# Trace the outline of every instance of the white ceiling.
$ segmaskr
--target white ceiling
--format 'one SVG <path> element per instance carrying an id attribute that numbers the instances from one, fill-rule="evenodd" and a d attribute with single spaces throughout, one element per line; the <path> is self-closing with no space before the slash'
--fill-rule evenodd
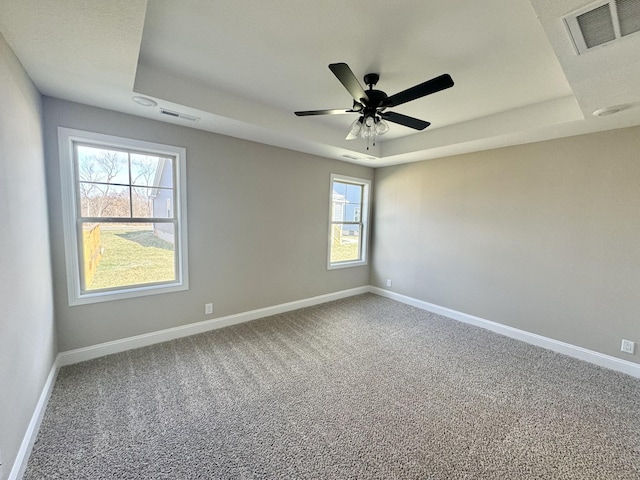
<path id="1" fill-rule="evenodd" d="M 590 0 L 404 0 L 396 3 L 385 0 L 269 0 L 232 0 L 212 2 L 208 0 L 117 0 L 88 2 L 84 0 L 4 0 L 0 15 L 0 30 L 42 94 L 319 155 L 345 160 L 344 155 L 358 158 L 350 161 L 376 167 L 640 124 L 640 106 L 606 117 L 592 117 L 593 110 L 614 104 L 640 104 L 640 60 L 640 33 L 579 56 L 575 52 L 561 17 L 586 5 Z M 354 116 L 295 117 L 293 111 L 351 107 L 351 98 L 328 68 L 328 63 L 347 62 L 360 80 L 368 72 L 381 74 L 377 87 L 390 95 L 446 72 L 454 78 L 455 87 L 394 108 L 396 112 L 430 121 L 432 125 L 421 133 L 393 123 L 389 132 L 367 151 L 366 140 L 344 140 Z M 160 113 L 159 106 L 200 117 L 197 122 L 168 117 Z M 130 100 L 136 94 L 156 99 L 158 107 L 141 107 Z"/>

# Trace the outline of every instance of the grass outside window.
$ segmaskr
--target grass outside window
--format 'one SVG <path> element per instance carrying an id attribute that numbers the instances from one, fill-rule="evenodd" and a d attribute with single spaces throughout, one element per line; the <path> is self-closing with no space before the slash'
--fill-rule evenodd
<path id="1" fill-rule="evenodd" d="M 174 261 L 175 253 L 172 244 L 154 235 L 153 229 L 146 227 L 116 226 L 100 225 L 100 260 L 86 289 L 89 291 L 155 283 L 175 281 Z"/>

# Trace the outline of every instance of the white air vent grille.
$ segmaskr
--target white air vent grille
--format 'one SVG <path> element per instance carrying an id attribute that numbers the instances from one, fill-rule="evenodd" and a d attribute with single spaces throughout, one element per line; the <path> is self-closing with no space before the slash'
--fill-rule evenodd
<path id="1" fill-rule="evenodd" d="M 581 9 L 564 18 L 566 24 L 578 54 L 582 54 L 595 47 L 607 44 L 623 37 L 640 31 L 640 0 L 604 0 Z"/>
<path id="2" fill-rule="evenodd" d="M 353 155 L 347 154 L 342 154 L 341 156 L 344 158 L 351 160 L 356 160 L 360 161 L 367 160 L 376 160 L 376 158 L 371 156 L 359 157 Z"/>
<path id="3" fill-rule="evenodd" d="M 615 34 L 609 4 L 605 4 L 595 9 L 580 15 L 576 17 L 581 32 L 587 47 L 590 48 L 615 40 Z"/>
<path id="4" fill-rule="evenodd" d="M 191 115 L 183 113 L 177 112 L 163 108 L 160 108 L 160 112 L 163 114 L 177 118 L 179 118 L 191 121 L 196 121 L 200 120 L 200 117 L 198 117 Z"/>
<path id="5" fill-rule="evenodd" d="M 616 0 L 618 17 L 620 22 L 621 35 L 624 36 L 640 31 L 640 0 Z"/>

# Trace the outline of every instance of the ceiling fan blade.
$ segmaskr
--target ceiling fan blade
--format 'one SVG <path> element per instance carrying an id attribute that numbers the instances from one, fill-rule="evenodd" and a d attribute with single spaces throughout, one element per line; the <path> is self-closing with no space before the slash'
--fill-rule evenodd
<path id="1" fill-rule="evenodd" d="M 440 91 L 452 87 L 454 83 L 450 75 L 444 74 L 386 98 L 382 103 L 382 107 L 394 107 L 402 104 Z"/>
<path id="2" fill-rule="evenodd" d="M 330 109 L 328 110 L 324 110 L 302 111 L 293 112 L 298 116 L 303 116 L 324 115 L 336 115 L 340 114 L 359 113 L 359 112 L 349 109 Z"/>
<path id="3" fill-rule="evenodd" d="M 357 135 L 352 134 L 354 133 L 348 132 L 350 133 L 346 136 L 345 140 L 353 140 L 359 138 L 361 138 Z"/>
<path id="4" fill-rule="evenodd" d="M 328 65 L 330 69 L 347 90 L 356 102 L 363 103 L 368 101 L 368 97 L 364 90 L 350 68 L 346 63 L 337 63 Z"/>
<path id="5" fill-rule="evenodd" d="M 411 128 L 418 130 L 423 130 L 429 126 L 431 122 L 424 121 L 416 118 L 393 112 L 381 112 L 380 114 L 382 118 L 390 122 L 402 125 Z"/>

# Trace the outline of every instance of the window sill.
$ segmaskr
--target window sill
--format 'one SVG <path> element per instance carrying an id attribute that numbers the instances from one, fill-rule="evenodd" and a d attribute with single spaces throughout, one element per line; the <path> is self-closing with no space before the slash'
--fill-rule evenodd
<path id="1" fill-rule="evenodd" d="M 329 270 L 339 269 L 353 267 L 364 266 L 368 265 L 368 261 L 351 261 L 349 262 L 343 262 L 331 264 L 328 265 L 327 268 Z"/>
<path id="2" fill-rule="evenodd" d="M 188 284 L 185 282 L 166 285 L 152 286 L 143 286 L 132 288 L 126 290 L 108 291 L 97 291 L 93 293 L 90 292 L 78 295 L 74 298 L 69 298 L 69 306 L 75 306 L 98 303 L 109 301 L 136 298 L 152 295 L 169 293 L 188 290 Z"/>

